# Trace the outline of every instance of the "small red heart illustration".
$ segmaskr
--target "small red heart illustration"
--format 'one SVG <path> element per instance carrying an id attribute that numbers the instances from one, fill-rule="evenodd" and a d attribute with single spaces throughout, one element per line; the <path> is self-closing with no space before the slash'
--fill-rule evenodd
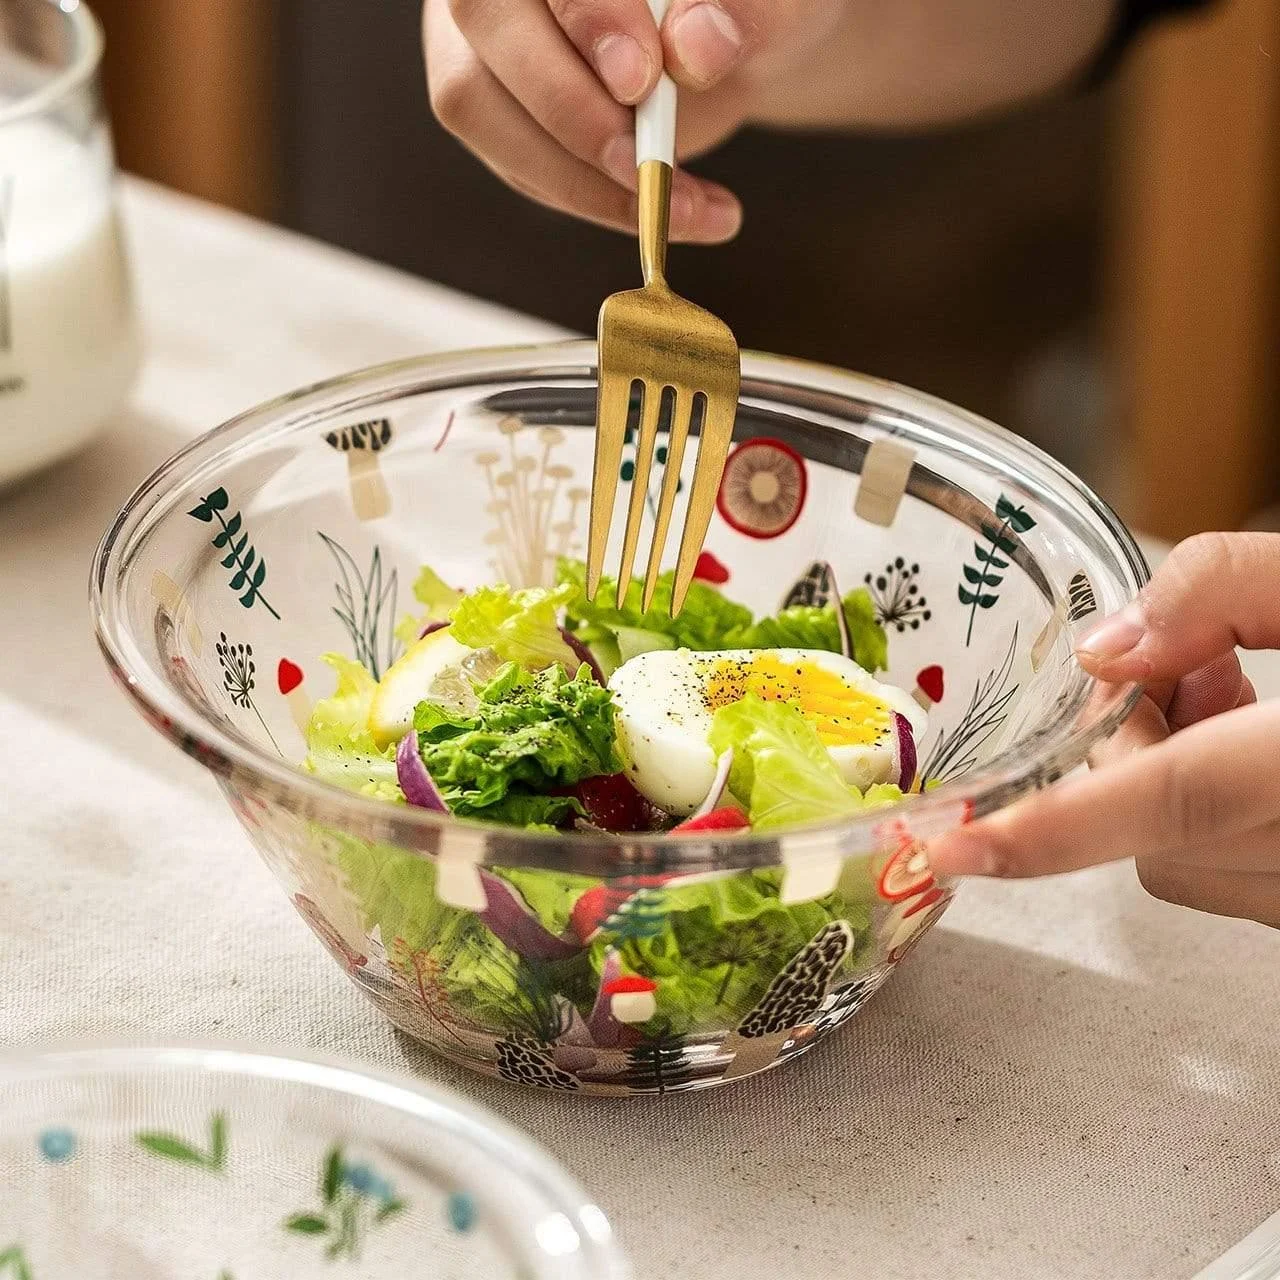
<path id="1" fill-rule="evenodd" d="M 711 553 L 704 550 L 699 556 L 695 566 L 694 579 L 703 581 L 716 585 L 723 585 L 729 581 L 730 573 L 726 566 Z"/>
<path id="2" fill-rule="evenodd" d="M 287 658 L 283 658 L 279 661 L 277 677 L 279 692 L 283 695 L 287 695 L 302 684 L 304 676 L 302 669 Z"/>
<path id="3" fill-rule="evenodd" d="M 942 701 L 944 694 L 944 675 L 942 667 L 938 665 L 932 665 L 921 670 L 917 677 L 917 684 L 921 691 L 934 703 Z"/>

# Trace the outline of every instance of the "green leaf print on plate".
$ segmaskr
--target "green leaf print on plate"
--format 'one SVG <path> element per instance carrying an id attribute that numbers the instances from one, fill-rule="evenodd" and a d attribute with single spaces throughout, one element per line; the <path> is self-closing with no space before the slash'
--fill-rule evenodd
<path id="1" fill-rule="evenodd" d="M 342 1147 L 335 1145 L 326 1154 L 320 1177 L 320 1192 L 324 1207 L 320 1211 L 304 1210 L 289 1216 L 283 1224 L 285 1230 L 305 1237 L 331 1237 L 325 1253 L 329 1260 L 358 1258 L 364 1236 L 370 1228 L 381 1224 L 405 1209 L 404 1203 L 396 1198 L 388 1181 L 376 1173 L 366 1164 L 347 1164 Z"/>
<path id="2" fill-rule="evenodd" d="M 0 1280 L 33 1280 L 33 1274 L 28 1265 L 23 1250 L 17 1246 L 13 1246 L 0 1253 Z"/>
<path id="3" fill-rule="evenodd" d="M 227 1151 L 227 1129 L 226 1118 L 223 1113 L 216 1113 L 210 1117 L 209 1147 L 207 1151 L 202 1151 L 175 1135 L 157 1131 L 139 1132 L 136 1136 L 138 1143 L 151 1154 L 167 1159 L 205 1169 L 219 1174 L 225 1170 Z"/>

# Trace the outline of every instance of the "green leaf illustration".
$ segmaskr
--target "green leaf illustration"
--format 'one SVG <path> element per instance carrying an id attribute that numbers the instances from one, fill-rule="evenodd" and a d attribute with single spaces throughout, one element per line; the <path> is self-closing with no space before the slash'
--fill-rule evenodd
<path id="1" fill-rule="evenodd" d="M 210 1119 L 210 1141 L 208 1151 L 202 1151 L 176 1135 L 158 1131 L 145 1131 L 137 1133 L 136 1140 L 144 1149 L 157 1156 L 219 1173 L 225 1169 L 227 1150 L 227 1130 L 225 1114 L 215 1113 Z"/>
<path id="2" fill-rule="evenodd" d="M 1020 535 L 1035 527 L 1036 521 L 1024 508 L 1015 504 L 1002 494 L 997 499 L 995 511 L 1001 522 L 997 527 L 984 522 L 979 526 L 987 544 L 974 543 L 976 566 L 962 565 L 963 578 L 973 589 L 967 589 L 963 582 L 958 587 L 958 599 L 970 609 L 966 646 L 971 643 L 978 610 L 989 610 L 998 603 L 998 593 L 994 590 L 1004 583 L 1004 575 L 995 571 L 1009 568 L 1010 559 L 1003 559 L 1000 553 L 1011 558 L 1017 553 L 1017 543 L 1009 536 L 1010 532 Z"/>
<path id="3" fill-rule="evenodd" d="M 342 1155 L 342 1149 L 336 1145 L 329 1151 L 325 1162 L 322 1180 L 322 1194 L 325 1205 L 331 1205 L 336 1200 L 341 1183 Z"/>
<path id="4" fill-rule="evenodd" d="M 285 1223 L 286 1229 L 297 1234 L 312 1236 L 326 1234 L 330 1229 L 330 1223 L 325 1219 L 315 1215 L 300 1213 L 289 1218 Z"/>
<path id="5" fill-rule="evenodd" d="M 7 1273 L 15 1280 L 32 1280 L 32 1273 L 26 1260 L 24 1251 L 18 1246 L 13 1246 L 0 1253 L 0 1274 L 4 1274 L 7 1268 L 12 1269 Z"/>
<path id="6" fill-rule="evenodd" d="M 241 513 L 237 512 L 226 518 L 220 513 L 229 507 L 229 498 L 224 488 L 215 490 L 187 514 L 208 524 L 216 519 L 221 528 L 210 541 L 217 550 L 227 549 L 227 554 L 219 560 L 223 568 L 236 570 L 229 584 L 231 590 L 238 594 L 240 604 L 247 609 L 259 602 L 278 621 L 280 616 L 261 592 L 266 576 L 265 561 L 251 544 L 248 532 L 241 533 L 243 523 Z"/>
<path id="7" fill-rule="evenodd" d="M 404 1211 L 406 1207 L 405 1202 L 398 1200 L 392 1200 L 382 1205 L 375 1214 L 375 1221 L 380 1223 Z"/>
<path id="8" fill-rule="evenodd" d="M 219 1170 L 225 1168 L 227 1153 L 227 1123 L 225 1114 L 220 1112 L 213 1115 L 210 1125 L 210 1158 L 212 1167 Z"/>
<path id="9" fill-rule="evenodd" d="M 202 1167 L 207 1161 L 202 1153 L 176 1137 L 160 1133 L 139 1133 L 136 1138 L 142 1146 L 153 1154 L 169 1159 Z"/>
<path id="10" fill-rule="evenodd" d="M 1016 532 L 1022 535 L 1035 526 L 1036 522 L 1023 508 L 1012 503 L 1001 495 L 997 502 L 996 509 L 997 516 Z"/>

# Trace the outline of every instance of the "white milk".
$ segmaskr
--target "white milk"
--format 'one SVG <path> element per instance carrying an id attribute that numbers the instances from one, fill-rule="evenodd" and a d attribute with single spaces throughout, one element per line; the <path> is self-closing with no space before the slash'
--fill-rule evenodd
<path id="1" fill-rule="evenodd" d="M 0 484 L 66 454 L 88 439 L 121 404 L 137 369 L 139 354 L 127 265 L 113 201 L 111 147 L 105 126 L 85 145 L 48 121 L 33 118 L 0 125 Z"/>

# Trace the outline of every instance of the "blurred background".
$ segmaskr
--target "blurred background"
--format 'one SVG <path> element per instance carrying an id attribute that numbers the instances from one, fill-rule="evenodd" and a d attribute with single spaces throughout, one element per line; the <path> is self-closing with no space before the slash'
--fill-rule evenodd
<path id="1" fill-rule="evenodd" d="M 724 249 L 675 251 L 672 270 L 682 290 L 730 321 L 744 345 L 819 359 L 915 385 L 960 403 L 1027 435 L 1083 474 L 1138 527 L 1174 538 L 1208 527 L 1280 527 L 1280 69 L 1280 2 L 1228 0 L 1209 17 L 1173 23 L 1146 38 L 1106 90 L 1043 104 L 1008 118 L 927 137 L 839 138 L 745 134 L 698 166 L 743 195 L 748 221 L 739 242 Z M 133 172 L 587 333 L 603 296 L 636 278 L 634 244 L 537 209 L 506 190 L 435 124 L 426 105 L 417 0 L 95 0 L 108 34 L 107 82 L 122 164 Z"/>

